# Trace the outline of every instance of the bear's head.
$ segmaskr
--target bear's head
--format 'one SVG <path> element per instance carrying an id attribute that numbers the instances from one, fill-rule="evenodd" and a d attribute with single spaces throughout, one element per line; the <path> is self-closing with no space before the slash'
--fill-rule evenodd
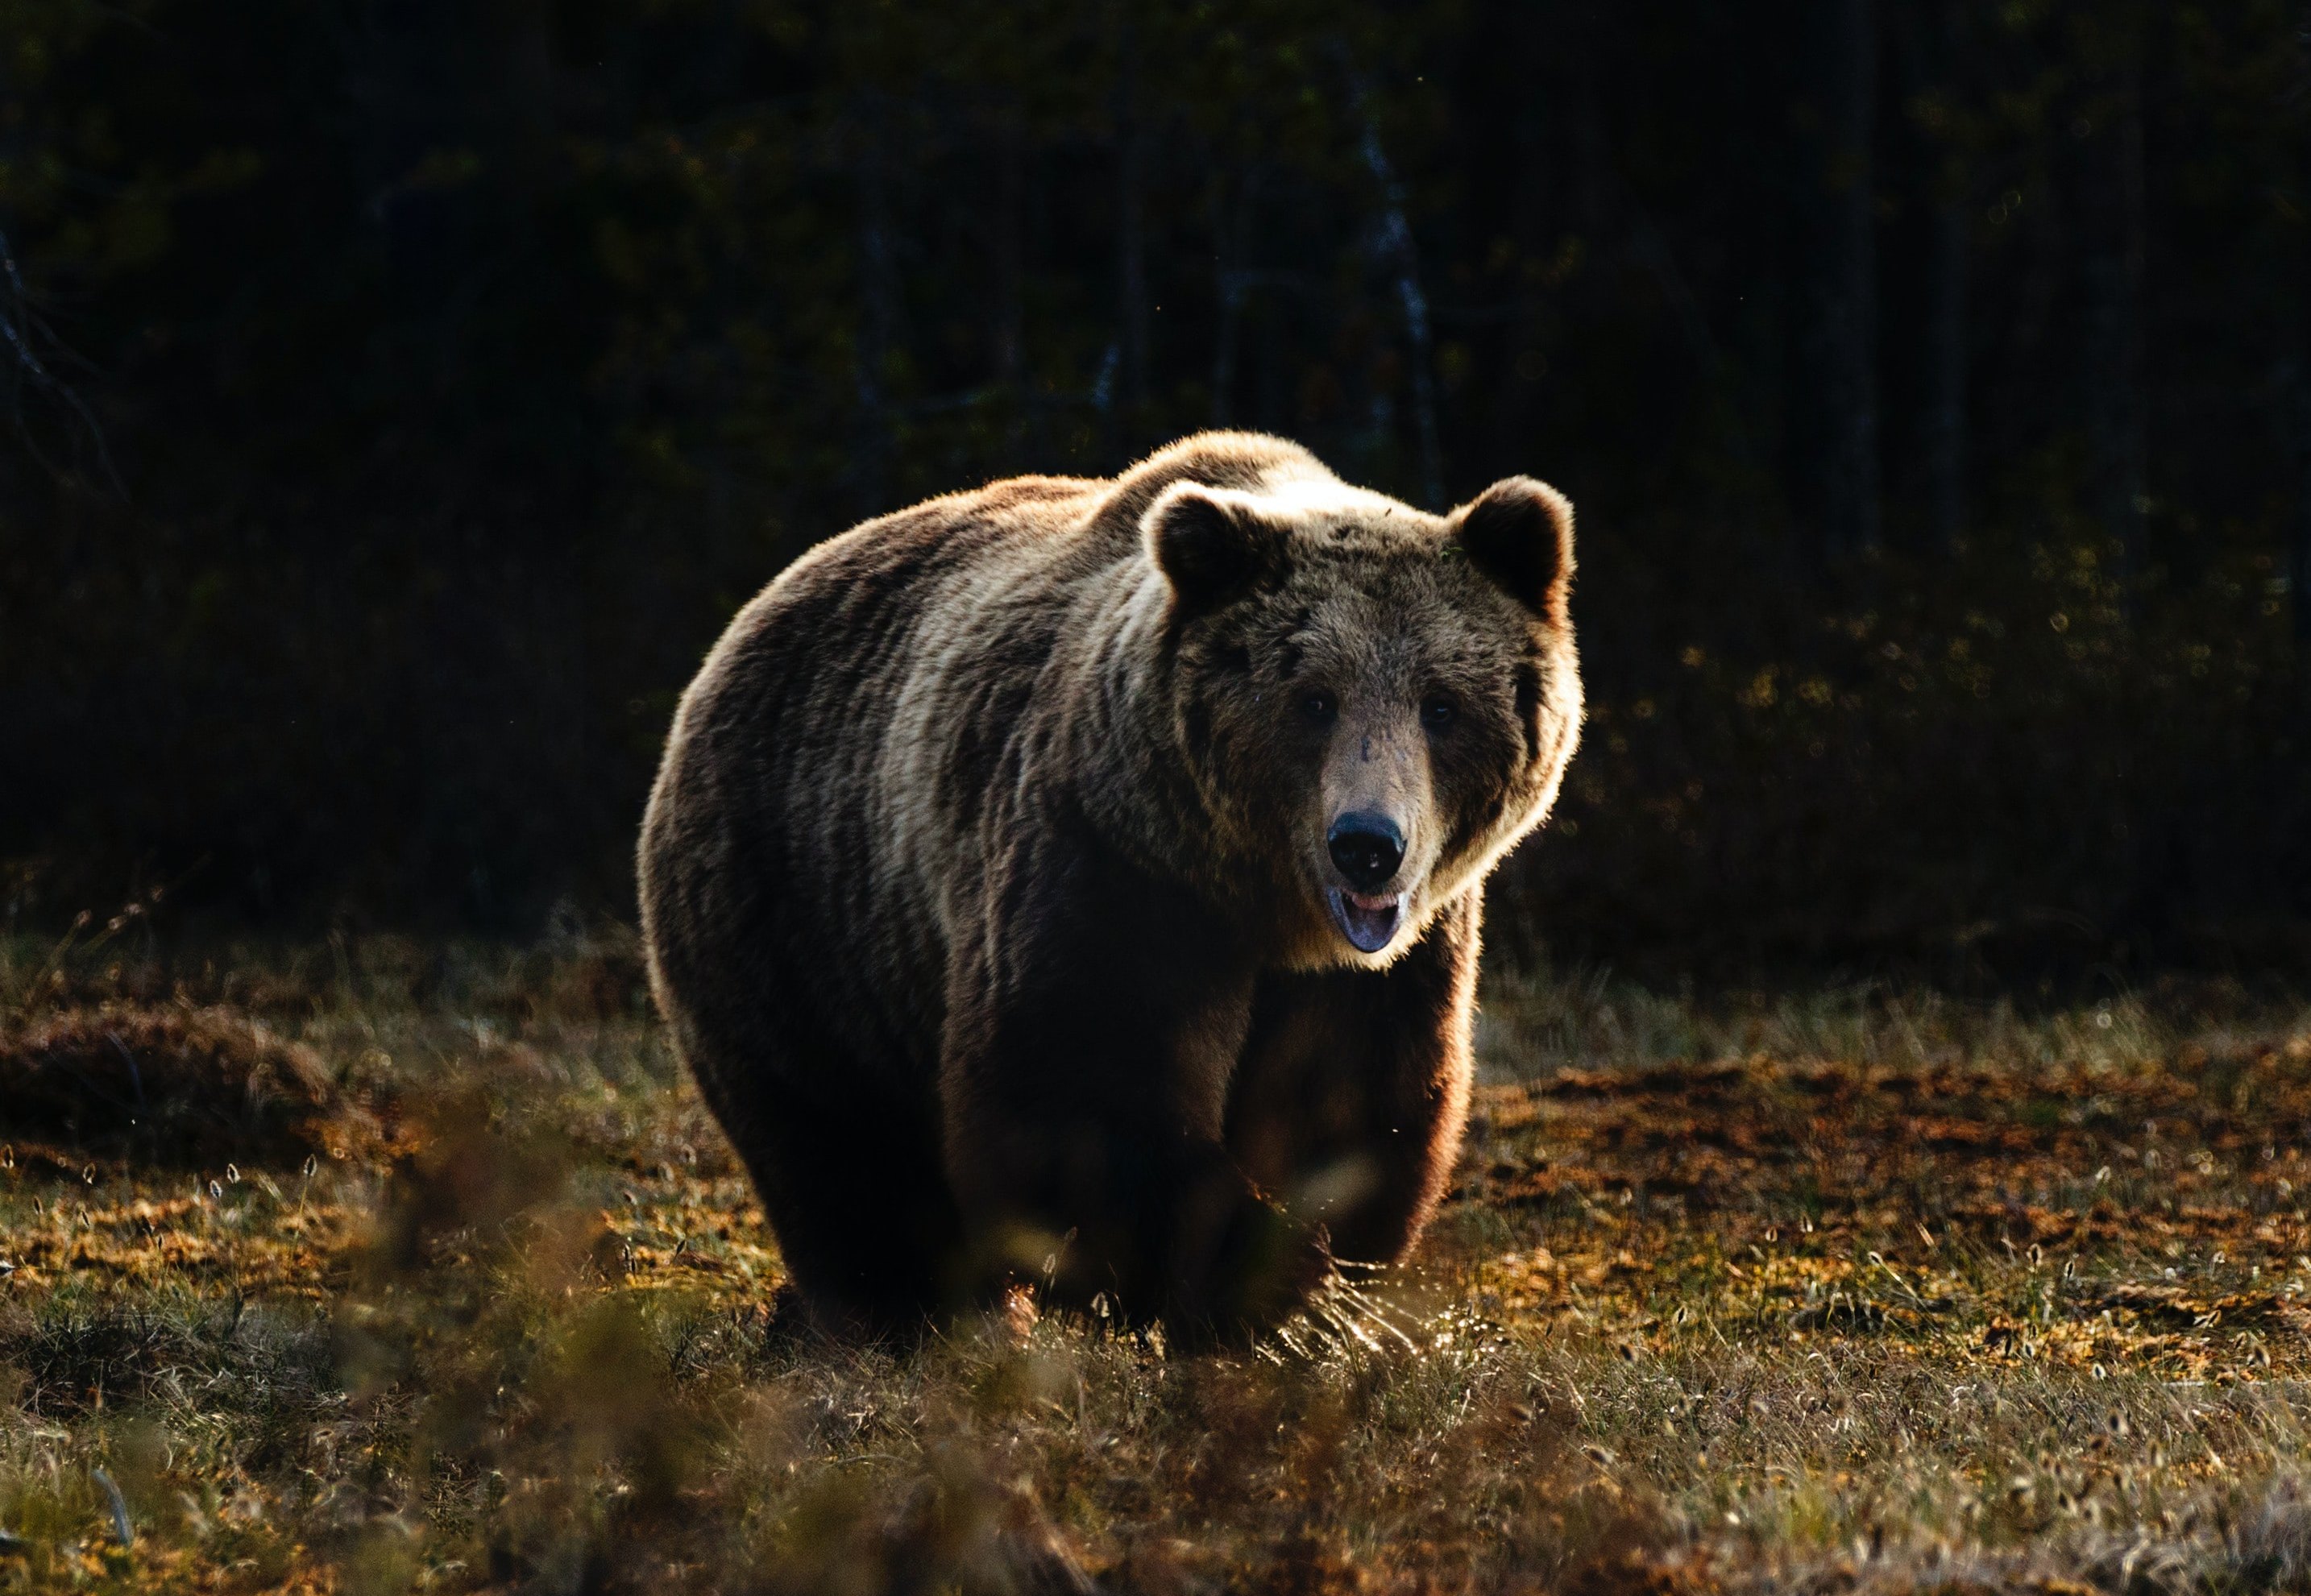
<path id="1" fill-rule="evenodd" d="M 1507 479 L 1442 518 L 1322 476 L 1291 475 L 1254 491 L 1176 481 L 1157 495 L 1141 522 L 1148 552 L 1167 585 L 1172 736 L 1214 827 L 1215 866 L 1260 882 L 1289 965 L 1381 967 L 1408 948 L 1437 911 L 1471 885 L 1548 813 L 1577 740 L 1583 702 L 1566 601 L 1573 568 L 1571 505 L 1556 491 L 1526 476 Z"/>

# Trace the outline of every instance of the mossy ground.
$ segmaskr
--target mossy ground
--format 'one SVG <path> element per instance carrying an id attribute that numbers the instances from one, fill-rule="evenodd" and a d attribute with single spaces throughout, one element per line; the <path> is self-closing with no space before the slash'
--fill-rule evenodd
<path id="1" fill-rule="evenodd" d="M 1176 1357 L 1155 1337 L 1056 1315 L 969 1325 L 903 1355 L 814 1346 L 772 1312 L 781 1269 L 744 1181 L 647 1016 L 627 945 L 610 936 L 517 951 L 379 938 L 194 959 L 9 952 L 0 972 L 0 1037 L 71 1011 L 233 1011 L 325 1061 L 363 1135 L 293 1163 L 277 1148 L 187 1165 L 0 1129 L 0 1590 L 1518 1591 L 2298 1588 L 2311 1583 L 2311 1007 L 2206 983 L 2024 1014 L 2012 1006 L 1856 990 L 1676 999 L 1529 973 L 1491 978 L 1481 1038 L 1487 1075 L 1461 1183 L 1414 1271 L 1341 1295 L 1323 1320 L 1243 1356 Z"/>

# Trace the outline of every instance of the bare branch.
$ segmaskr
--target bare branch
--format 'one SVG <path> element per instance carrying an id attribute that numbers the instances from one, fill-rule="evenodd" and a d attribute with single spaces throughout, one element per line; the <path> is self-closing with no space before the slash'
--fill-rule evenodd
<path id="1" fill-rule="evenodd" d="M 102 475 L 117 493 L 124 491 L 100 424 L 81 395 L 41 358 L 42 348 L 69 359 L 70 353 L 39 318 L 4 231 L 0 231 L 0 343 L 4 343 L 22 376 L 34 390 L 46 393 L 68 410 L 86 435 Z M 53 475 L 67 475 L 40 448 L 22 409 L 18 385 L 11 385 L 7 417 L 29 453 Z"/>

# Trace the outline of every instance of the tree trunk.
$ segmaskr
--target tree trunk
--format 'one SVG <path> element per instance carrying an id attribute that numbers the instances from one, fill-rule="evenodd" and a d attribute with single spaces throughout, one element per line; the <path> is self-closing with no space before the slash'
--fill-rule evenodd
<path id="1" fill-rule="evenodd" d="M 1006 388 L 1015 388 L 1021 379 L 1024 363 L 1024 268 L 1023 249 L 1024 144 L 1015 118 L 1006 116 L 998 133 L 992 214 L 990 220 L 993 286 L 990 346 L 994 381 Z"/>
<path id="2" fill-rule="evenodd" d="M 1807 111 L 1800 155 L 1801 278 L 1808 292 L 1800 308 L 1794 416 L 1801 505 L 1812 533 L 1812 551 L 1818 563 L 1877 548 L 1879 541 L 1879 426 L 1876 364 L 1877 321 L 1871 144 L 1875 101 L 1876 36 L 1874 0 L 1807 0 L 1803 51 Z"/>
<path id="3" fill-rule="evenodd" d="M 1929 0 L 1928 38 L 1923 42 L 1925 91 L 1942 105 L 1941 125 L 1930 135 L 1935 144 L 1933 198 L 1929 249 L 1924 398 L 1922 430 L 1929 535 L 1933 546 L 1946 556 L 1954 554 L 1967 527 L 1967 286 L 1972 209 L 1968 177 L 1951 123 L 1958 96 L 1960 0 Z"/>
<path id="4" fill-rule="evenodd" d="M 1362 157 L 1380 193 L 1379 244 L 1392 270 L 1404 323 L 1424 503 L 1430 509 L 1443 508 L 1443 471 L 1433 370 L 1433 336 L 1428 302 L 1420 281 L 1417 244 L 1408 221 L 1405 191 L 1388 160 L 1381 139 L 1377 111 L 1363 79 L 1343 47 L 1339 53 L 1360 126 Z"/>
<path id="5" fill-rule="evenodd" d="M 1005 440 L 999 466 L 1007 475 L 1025 468 L 1027 401 L 1024 343 L 1025 137 L 1018 108 L 1007 106 L 999 117 L 995 136 L 993 190 L 989 223 L 993 282 L 989 333 L 992 382 L 1007 412 Z"/>
<path id="6" fill-rule="evenodd" d="M 2287 552 L 2287 573 L 2293 635 L 2298 644 L 2298 675 L 2307 705 L 2311 705 L 2311 316 L 2307 316 L 2303 347 L 2293 373 L 2288 407 L 2295 467 L 2294 500 L 2289 545 Z"/>
<path id="7" fill-rule="evenodd" d="M 1147 138 L 1138 103 L 1135 39 L 1127 26 L 1122 34 L 1118 126 L 1118 270 L 1121 371 L 1121 393 L 1125 408 L 1137 414 L 1144 412 L 1149 401 L 1150 325 L 1144 204 Z"/>
<path id="8" fill-rule="evenodd" d="M 1939 200 L 1933 215 L 1927 336 L 1927 389 L 1923 425 L 1929 531 L 1935 548 L 1946 555 L 1955 554 L 1967 526 L 1967 284 L 1970 208 L 1963 197 L 1952 196 Z"/>
<path id="9" fill-rule="evenodd" d="M 862 146 L 857 163 L 860 283 L 860 328 L 855 353 L 855 381 L 859 414 L 859 458 L 855 472 L 859 515 L 869 518 L 887 507 L 892 438 L 885 379 L 896 329 L 898 286 L 890 230 L 885 156 L 876 108 L 870 104 L 861 118 Z"/>
<path id="10" fill-rule="evenodd" d="M 2292 633 L 2298 646 L 2297 671 L 2299 706 L 2311 713 L 2311 233 L 2307 233 L 2299 269 L 2301 295 L 2296 307 L 2295 354 L 2281 366 L 2277 384 L 2283 445 L 2292 458 L 2293 495 L 2284 560 Z"/>
<path id="11" fill-rule="evenodd" d="M 2089 112 L 2089 147 L 2085 153 L 2085 205 L 2091 240 L 2084 266 L 2088 427 L 2093 474 L 2089 502 L 2105 534 L 2116 545 L 2123 575 L 2132 589 L 2145 575 L 2148 566 L 2146 410 L 2143 318 L 2147 221 L 2141 101 L 2141 42 L 2138 24 L 2122 39 L 2105 96 Z"/>
<path id="12" fill-rule="evenodd" d="M 1260 178 L 1256 168 L 1244 172 L 1237 196 L 1235 218 L 1231 223 L 1225 170 L 1216 172 L 1212 189 L 1211 212 L 1217 315 L 1212 385 L 1211 425 L 1221 429 L 1231 425 L 1243 304 L 1249 291 L 1251 269 L 1246 266 Z"/>
<path id="13" fill-rule="evenodd" d="M 2290 554 L 2289 589 L 2292 598 L 2293 633 L 2298 647 L 2298 662 L 2311 661 L 2311 448 L 2306 448 L 2298 488 L 2293 545 Z M 2298 663 L 2298 673 L 2311 677 L 2311 663 Z"/>
<path id="14" fill-rule="evenodd" d="M 2311 227 L 2298 227 L 2295 248 L 2294 354 L 2282 383 L 2283 422 L 2295 467 L 2294 500 L 2284 562 L 2292 632 L 2298 646 L 2296 667 L 2298 711 L 2311 719 Z M 2311 125 L 2298 122 L 2295 144 L 2297 195 L 2311 194 Z"/>

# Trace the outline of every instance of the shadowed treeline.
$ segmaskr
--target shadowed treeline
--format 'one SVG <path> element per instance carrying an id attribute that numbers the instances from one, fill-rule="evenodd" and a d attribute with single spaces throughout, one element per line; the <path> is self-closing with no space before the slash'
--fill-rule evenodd
<path id="1" fill-rule="evenodd" d="M 39 925 L 164 881 L 230 917 L 304 921 L 330 912 L 531 929 L 556 897 L 624 911 L 632 830 L 674 696 L 730 611 L 797 552 L 860 516 L 1014 470 L 1103 472 L 1198 426 L 1260 426 L 1304 440 L 1346 475 L 1440 506 L 1521 469 L 1557 480 L 1582 506 L 1580 626 L 1597 714 L 1557 824 L 1513 864 L 1496 937 L 1614 959 L 1902 961 L 1940 968 L 2271 957 L 2299 942 L 2311 880 L 2303 637 L 2311 632 L 2311 98 L 2290 4 L 1829 0 L 1766 11 L 1693 4 L 911 4 L 25 0 L 0 42 L 0 857 L 11 919 Z"/>

